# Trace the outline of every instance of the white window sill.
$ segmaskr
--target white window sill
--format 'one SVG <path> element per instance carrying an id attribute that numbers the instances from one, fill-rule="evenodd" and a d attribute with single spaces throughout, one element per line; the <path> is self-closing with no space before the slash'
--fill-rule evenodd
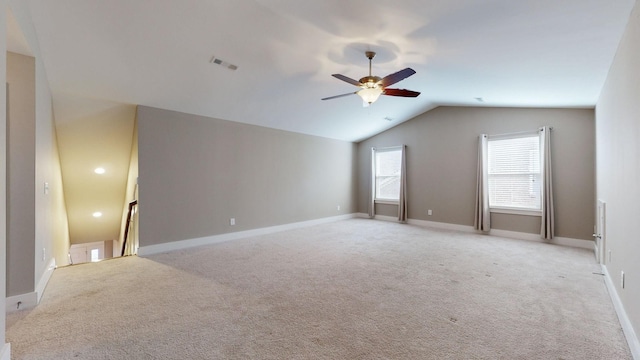
<path id="1" fill-rule="evenodd" d="M 399 201 L 397 200 L 390 200 L 376 199 L 373 201 L 377 204 L 383 204 L 398 205 L 399 203 Z"/>
<path id="2" fill-rule="evenodd" d="M 518 215 L 538 216 L 542 216 L 542 211 L 540 210 L 517 209 L 514 208 L 490 208 L 490 212 L 493 213 L 500 213 Z"/>

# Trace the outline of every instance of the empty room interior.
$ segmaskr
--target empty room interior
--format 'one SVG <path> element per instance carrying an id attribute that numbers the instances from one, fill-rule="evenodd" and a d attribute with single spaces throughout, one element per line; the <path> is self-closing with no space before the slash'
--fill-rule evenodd
<path id="1" fill-rule="evenodd" d="M 0 359 L 251 359 L 640 359 L 640 7 L 635 0 L 452 1 L 142 0 L 0 0 L 2 103 L 0 147 L 3 151 L 0 284 L 5 311 L 0 316 Z"/>

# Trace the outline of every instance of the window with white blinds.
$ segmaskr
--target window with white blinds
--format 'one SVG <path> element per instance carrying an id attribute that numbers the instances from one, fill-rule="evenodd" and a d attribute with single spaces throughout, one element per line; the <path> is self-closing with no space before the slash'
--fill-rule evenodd
<path id="1" fill-rule="evenodd" d="M 499 209 L 532 210 L 537 211 L 541 210 L 541 195 L 542 191 L 540 141 L 539 133 L 527 136 L 491 138 L 488 139 L 488 172 L 489 204 L 490 208 Z"/>
<path id="2" fill-rule="evenodd" d="M 401 165 L 402 154 L 400 147 L 396 148 L 375 150 L 375 200 L 392 201 L 399 201 Z"/>

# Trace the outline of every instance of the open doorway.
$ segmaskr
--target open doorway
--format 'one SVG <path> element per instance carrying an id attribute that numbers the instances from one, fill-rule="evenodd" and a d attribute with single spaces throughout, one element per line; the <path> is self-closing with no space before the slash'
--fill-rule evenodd
<path id="1" fill-rule="evenodd" d="M 97 262 L 105 259 L 105 254 L 109 253 L 113 246 L 113 241 L 105 241 L 103 242 L 99 242 L 71 245 L 69 252 L 69 261 L 70 265 L 75 265 L 88 262 Z"/>
<path id="2" fill-rule="evenodd" d="M 69 264 L 77 264 L 84 259 L 82 252 L 86 254 L 87 261 L 91 260 L 91 247 L 97 244 L 107 244 L 99 252 L 101 260 L 120 256 L 125 234 L 130 228 L 127 224 L 129 203 L 137 199 L 138 155 L 136 116 L 136 106 L 103 100 L 86 98 L 65 94 L 59 94 L 54 99 L 54 110 L 63 181 L 64 195 L 68 217 L 70 245 L 67 249 L 69 253 Z M 138 252 L 135 247 L 132 253 Z"/>

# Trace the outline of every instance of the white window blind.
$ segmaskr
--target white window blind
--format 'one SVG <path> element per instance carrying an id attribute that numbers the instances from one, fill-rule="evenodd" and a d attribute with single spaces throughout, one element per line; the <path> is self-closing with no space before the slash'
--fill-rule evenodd
<path id="1" fill-rule="evenodd" d="M 402 156 L 401 148 L 392 148 L 394 149 L 376 150 L 375 153 L 375 200 L 399 201 L 401 165 Z"/>
<path id="2" fill-rule="evenodd" d="M 488 170 L 489 204 L 490 208 L 498 208 L 528 210 L 541 210 L 541 183 L 540 138 L 538 134 L 529 136 L 508 138 L 488 139 Z"/>

